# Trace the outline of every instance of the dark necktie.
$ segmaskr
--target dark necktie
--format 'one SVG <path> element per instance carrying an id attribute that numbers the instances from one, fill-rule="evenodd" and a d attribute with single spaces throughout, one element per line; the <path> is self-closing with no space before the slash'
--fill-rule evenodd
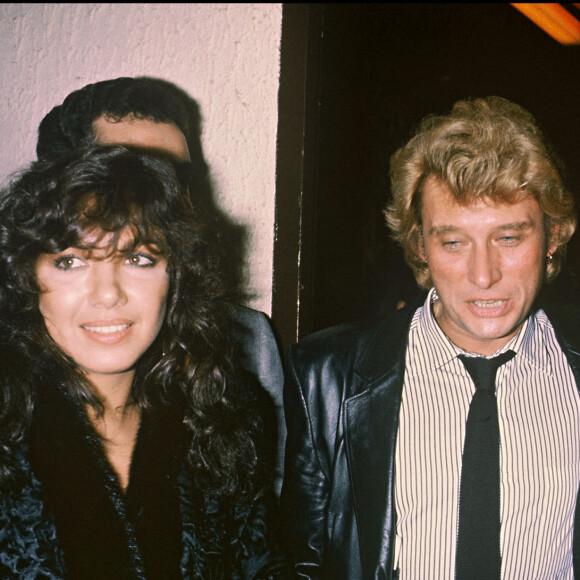
<path id="1" fill-rule="evenodd" d="M 459 501 L 459 521 L 457 541 L 456 572 L 456 580 L 491 580 L 500 578 L 501 561 L 500 548 L 500 479 L 499 448 L 500 442 L 497 403 L 495 392 L 495 379 L 497 369 L 515 356 L 515 352 L 509 350 L 491 359 L 460 355 L 459 357 L 475 384 L 476 390 L 469 407 L 463 451 Z"/>

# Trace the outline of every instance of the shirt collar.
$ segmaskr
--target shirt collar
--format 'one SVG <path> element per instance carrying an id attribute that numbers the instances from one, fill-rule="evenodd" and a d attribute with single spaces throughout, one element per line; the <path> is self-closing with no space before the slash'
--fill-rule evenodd
<path id="1" fill-rule="evenodd" d="M 443 332 L 436 321 L 432 311 L 432 304 L 439 299 L 434 288 L 429 291 L 425 302 L 419 313 L 418 320 L 418 328 L 419 334 L 422 334 L 427 344 L 431 344 L 435 347 L 432 349 L 434 354 L 430 361 L 429 366 L 433 369 L 438 368 L 444 365 L 461 353 L 462 351 L 455 346 Z"/>
<path id="2" fill-rule="evenodd" d="M 429 365 L 432 369 L 441 367 L 461 354 L 472 354 L 455 345 L 440 328 L 432 312 L 432 304 L 439 300 L 436 292 L 433 287 L 429 292 L 423 307 L 419 311 L 417 323 L 419 332 L 424 336 L 425 340 L 434 345 L 434 355 Z M 532 315 L 528 316 L 519 332 L 512 339 L 491 356 L 495 356 L 508 350 L 512 350 L 528 359 L 530 363 L 550 373 L 551 367 L 542 332 L 538 332 L 538 318 L 549 325 L 546 315 L 541 310 Z"/>

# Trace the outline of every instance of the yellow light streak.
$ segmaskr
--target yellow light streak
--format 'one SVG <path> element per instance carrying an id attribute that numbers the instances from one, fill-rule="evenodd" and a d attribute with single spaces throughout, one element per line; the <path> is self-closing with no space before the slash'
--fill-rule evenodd
<path id="1" fill-rule="evenodd" d="M 567 45 L 571 45 L 580 44 L 580 22 L 562 6 L 557 3 L 511 3 L 511 5 L 522 13 L 553 38 L 562 44 Z"/>

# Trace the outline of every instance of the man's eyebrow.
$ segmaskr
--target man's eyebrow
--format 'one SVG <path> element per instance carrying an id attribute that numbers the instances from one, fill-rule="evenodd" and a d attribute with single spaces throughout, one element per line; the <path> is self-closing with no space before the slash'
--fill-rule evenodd
<path id="1" fill-rule="evenodd" d="M 441 226 L 431 226 L 428 231 L 429 235 L 442 235 L 448 233 L 458 232 L 460 228 L 450 225 L 443 225 Z"/>
<path id="2" fill-rule="evenodd" d="M 532 228 L 535 226 L 535 222 L 528 220 L 518 222 L 512 222 L 500 225 L 496 229 L 503 231 L 512 231 L 514 230 L 519 231 Z M 443 235 L 449 233 L 454 233 L 460 231 L 463 229 L 453 225 L 443 225 L 430 227 L 428 231 L 429 235 Z"/>
<path id="3" fill-rule="evenodd" d="M 504 230 L 521 230 L 533 228 L 535 226 L 535 222 L 530 220 L 525 220 L 527 221 L 516 222 L 504 224 L 497 229 Z"/>

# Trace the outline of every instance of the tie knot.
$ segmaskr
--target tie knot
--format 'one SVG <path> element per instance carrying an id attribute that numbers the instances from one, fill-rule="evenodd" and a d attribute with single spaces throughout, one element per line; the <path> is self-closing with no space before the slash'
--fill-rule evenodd
<path id="1" fill-rule="evenodd" d="M 463 355 L 459 355 L 459 358 L 470 375 L 477 389 L 483 389 L 495 393 L 495 377 L 498 368 L 513 358 L 516 354 L 513 350 L 509 350 L 497 356 L 490 359 L 480 357 L 470 357 Z"/>

